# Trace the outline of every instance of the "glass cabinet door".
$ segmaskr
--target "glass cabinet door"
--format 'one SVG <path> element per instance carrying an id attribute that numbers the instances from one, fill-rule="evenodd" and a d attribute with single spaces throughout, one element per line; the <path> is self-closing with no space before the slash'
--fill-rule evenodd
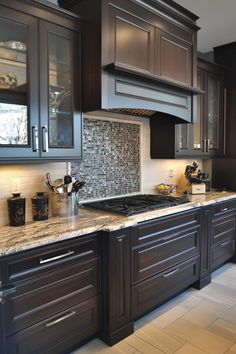
<path id="1" fill-rule="evenodd" d="M 192 132 L 193 150 L 196 151 L 202 152 L 203 150 L 203 126 L 204 106 L 204 95 L 200 94 L 196 96 L 197 107 L 196 112 L 195 123 L 192 124 Z M 197 80 L 197 84 L 200 89 L 205 90 L 205 72 L 198 69 Z"/>
<path id="2" fill-rule="evenodd" d="M 48 49 L 40 53 L 41 59 L 41 108 L 41 143 L 42 147 L 41 157 L 62 158 L 69 156 L 77 158 L 81 158 L 81 124 L 80 101 L 80 91 L 76 85 L 80 80 L 78 69 L 80 67 L 78 51 L 78 33 L 41 20 L 40 27 L 41 41 L 40 46 Z M 75 56 L 77 59 L 75 64 Z"/>
<path id="3" fill-rule="evenodd" d="M 24 158 L 38 156 L 37 126 L 38 122 L 37 96 L 38 94 L 36 86 L 37 80 L 37 22 L 33 17 L 27 16 L 17 12 L 0 7 L 0 158 L 4 160 L 10 158 Z M 28 93 L 32 90 L 32 94 Z"/>
<path id="4" fill-rule="evenodd" d="M 207 128 L 207 150 L 217 150 L 219 146 L 219 142 L 218 139 L 219 135 L 218 131 L 219 127 L 219 118 L 220 114 L 219 109 L 219 103 L 220 99 L 219 96 L 220 90 L 220 86 L 219 79 L 210 74 L 209 73 L 207 82 L 208 90 L 208 107 Z"/>
<path id="5" fill-rule="evenodd" d="M 189 147 L 189 137 L 190 139 L 189 132 L 190 124 L 179 124 L 177 125 L 176 126 L 176 152 L 180 154 L 184 154 L 188 153 Z"/>

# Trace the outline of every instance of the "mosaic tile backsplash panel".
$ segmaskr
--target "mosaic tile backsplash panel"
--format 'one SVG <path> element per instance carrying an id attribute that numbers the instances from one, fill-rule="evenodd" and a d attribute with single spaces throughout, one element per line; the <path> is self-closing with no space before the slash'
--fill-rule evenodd
<path id="1" fill-rule="evenodd" d="M 79 192 L 80 199 L 84 200 L 128 194 L 140 191 L 140 125 L 136 124 L 87 118 L 84 118 L 83 145 L 83 160 L 81 163 L 71 162 L 71 173 L 80 177 L 84 177 L 86 184 Z"/>

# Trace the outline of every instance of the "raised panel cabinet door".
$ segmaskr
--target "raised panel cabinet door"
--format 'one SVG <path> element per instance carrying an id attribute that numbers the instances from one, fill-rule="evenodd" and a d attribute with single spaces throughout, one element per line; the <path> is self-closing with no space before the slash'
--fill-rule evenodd
<path id="1" fill-rule="evenodd" d="M 124 229 L 108 233 L 104 233 L 103 238 L 103 266 L 102 270 L 103 302 L 103 324 L 101 334 L 103 340 L 110 345 L 112 345 L 129 335 L 133 332 L 133 326 L 131 310 L 131 229 Z"/>
<path id="2" fill-rule="evenodd" d="M 154 74 L 154 27 L 138 18 L 133 16 L 113 7 L 111 4 L 109 10 L 110 22 L 109 26 L 111 39 L 110 42 L 111 46 L 110 51 L 110 60 L 115 63 L 126 67 L 131 70 L 145 73 Z"/>
<path id="3" fill-rule="evenodd" d="M 187 85 L 192 85 L 192 62 L 193 58 L 192 51 L 192 45 L 177 38 L 158 29 L 156 29 L 155 44 L 155 74 L 167 79 Z"/>
<path id="4" fill-rule="evenodd" d="M 80 69 L 81 65 L 80 58 L 80 34 L 76 32 L 50 23 L 45 21 L 40 21 L 40 79 L 41 115 L 40 113 L 41 123 L 40 137 L 41 143 L 41 157 L 46 158 L 54 158 L 58 159 L 68 157 L 81 159 L 81 146 L 82 132 L 81 121 L 80 92 Z"/>
<path id="5" fill-rule="evenodd" d="M 37 88 L 38 82 L 38 44 L 37 19 L 31 16 L 0 6 L 0 160 L 18 159 L 20 158 L 24 159 L 38 157 L 39 153 L 38 142 L 38 92 Z"/>

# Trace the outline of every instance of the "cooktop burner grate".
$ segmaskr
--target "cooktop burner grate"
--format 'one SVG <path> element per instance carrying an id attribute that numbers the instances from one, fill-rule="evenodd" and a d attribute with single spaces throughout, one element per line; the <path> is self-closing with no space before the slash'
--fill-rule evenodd
<path id="1" fill-rule="evenodd" d="M 150 211 L 161 208 L 170 207 L 182 204 L 189 202 L 188 196 L 183 196 L 179 197 L 167 196 L 155 195 L 143 194 L 139 195 L 103 200 L 94 202 L 84 203 L 83 206 L 91 207 L 108 211 L 115 212 L 128 216 L 134 215 L 140 213 Z"/>

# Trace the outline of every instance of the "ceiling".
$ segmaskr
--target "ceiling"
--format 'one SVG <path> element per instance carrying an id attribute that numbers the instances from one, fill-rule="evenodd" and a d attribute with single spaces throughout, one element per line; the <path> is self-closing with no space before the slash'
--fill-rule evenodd
<path id="1" fill-rule="evenodd" d="M 198 33 L 198 51 L 205 53 L 211 51 L 215 47 L 227 43 L 236 41 L 236 22 L 235 18 L 236 14 L 236 0 L 175 0 L 175 2 L 183 6 L 195 14 L 200 17 L 197 23 L 201 28 Z"/>

